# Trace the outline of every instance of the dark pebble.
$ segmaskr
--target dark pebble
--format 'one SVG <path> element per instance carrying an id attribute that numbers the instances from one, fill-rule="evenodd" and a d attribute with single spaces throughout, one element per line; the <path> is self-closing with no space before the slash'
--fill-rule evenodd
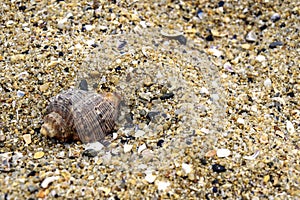
<path id="1" fill-rule="evenodd" d="M 81 154 L 84 156 L 90 157 L 94 157 L 98 155 L 96 154 L 98 154 L 96 150 L 92 149 L 88 149 L 86 150 Z"/>
<path id="2" fill-rule="evenodd" d="M 219 1 L 218 4 L 219 7 L 223 7 L 225 3 L 224 1 Z"/>
<path id="3" fill-rule="evenodd" d="M 88 91 L 88 84 L 86 80 L 84 79 L 83 81 L 82 79 L 79 85 L 79 89 L 83 90 Z"/>
<path id="4" fill-rule="evenodd" d="M 27 176 L 27 177 L 34 176 L 36 175 L 36 171 L 34 170 L 30 172 Z"/>
<path id="5" fill-rule="evenodd" d="M 219 173 L 227 171 L 225 170 L 227 169 L 223 166 L 218 164 L 213 164 L 212 167 L 213 171 Z"/>
<path id="6" fill-rule="evenodd" d="M 218 188 L 217 187 L 213 187 L 212 191 L 214 192 L 212 193 L 217 193 L 218 192 Z"/>
<path id="7" fill-rule="evenodd" d="M 213 35 L 209 35 L 205 38 L 206 40 L 207 41 L 214 41 Z"/>
<path id="8" fill-rule="evenodd" d="M 272 49 L 278 47 L 276 46 L 281 46 L 284 44 L 280 41 L 275 41 L 277 42 L 273 42 L 269 45 L 269 49 L 270 47 Z"/>
<path id="9" fill-rule="evenodd" d="M 162 147 L 164 142 L 164 140 L 160 139 L 157 143 L 158 148 L 159 147 Z"/>
<path id="10" fill-rule="evenodd" d="M 201 158 L 200 161 L 202 165 L 207 165 L 207 160 L 205 158 Z"/>
<path id="11" fill-rule="evenodd" d="M 174 93 L 170 92 L 171 93 L 166 93 L 161 96 L 160 99 L 163 100 L 169 99 L 174 97 Z"/>

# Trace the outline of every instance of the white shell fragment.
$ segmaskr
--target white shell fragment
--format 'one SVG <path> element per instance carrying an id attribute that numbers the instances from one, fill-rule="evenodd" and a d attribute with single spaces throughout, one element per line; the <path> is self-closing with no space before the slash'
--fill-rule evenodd
<path id="1" fill-rule="evenodd" d="M 248 160 L 252 160 L 257 159 L 255 158 L 259 155 L 260 151 L 256 151 L 253 155 L 249 156 L 243 156 L 244 159 Z"/>
<path id="2" fill-rule="evenodd" d="M 286 126 L 288 133 L 292 134 L 295 133 L 295 129 L 291 121 L 287 121 L 286 124 Z"/>
<path id="3" fill-rule="evenodd" d="M 53 177 L 49 177 L 45 178 L 41 184 L 41 187 L 44 188 L 48 188 L 50 183 L 55 182 L 53 181 L 59 180 L 60 177 L 58 176 L 51 176 Z"/>
<path id="4" fill-rule="evenodd" d="M 193 168 L 193 166 L 189 164 L 183 163 L 182 162 L 182 167 L 183 171 L 187 174 L 191 172 Z"/>
<path id="5" fill-rule="evenodd" d="M 145 143 L 143 144 L 142 145 L 138 147 L 138 154 L 139 154 L 147 148 L 146 144 Z"/>
<path id="6" fill-rule="evenodd" d="M 157 185 L 158 190 L 163 191 L 165 191 L 170 185 L 170 183 L 168 182 L 161 181 L 157 181 L 156 183 L 155 181 L 156 187 Z"/>
<path id="7" fill-rule="evenodd" d="M 238 124 L 243 125 L 245 124 L 245 120 L 241 118 L 238 118 L 237 121 Z"/>
<path id="8" fill-rule="evenodd" d="M 145 180 L 149 183 L 153 183 L 155 180 L 157 176 L 152 174 L 153 173 L 149 173 L 145 176 Z"/>
<path id="9" fill-rule="evenodd" d="M 131 151 L 133 146 L 134 145 L 125 144 L 124 147 L 124 153 L 127 153 Z"/>
<path id="10" fill-rule="evenodd" d="M 229 157 L 227 156 L 231 155 L 231 151 L 227 149 L 222 149 L 224 148 L 220 149 L 217 149 L 217 153 L 216 151 L 218 157 L 222 158 L 225 157 Z"/>
<path id="11" fill-rule="evenodd" d="M 272 85 L 271 79 L 267 78 L 264 82 L 264 86 L 267 88 L 271 87 Z"/>

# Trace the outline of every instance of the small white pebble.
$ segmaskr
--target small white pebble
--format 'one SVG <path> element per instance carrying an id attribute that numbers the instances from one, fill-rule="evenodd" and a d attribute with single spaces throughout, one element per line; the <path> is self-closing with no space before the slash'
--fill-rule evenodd
<path id="1" fill-rule="evenodd" d="M 238 124 L 244 125 L 245 124 L 245 120 L 241 118 L 238 118 L 237 121 Z"/>
<path id="2" fill-rule="evenodd" d="M 153 183 L 155 180 L 157 176 L 152 174 L 153 173 L 150 173 L 145 176 L 145 180 L 150 183 Z"/>
<path id="3" fill-rule="evenodd" d="M 229 72 L 233 72 L 234 71 L 230 62 L 226 62 L 223 66 L 225 70 Z"/>
<path id="4" fill-rule="evenodd" d="M 158 190 L 163 191 L 165 191 L 170 185 L 170 183 L 168 182 L 161 181 L 157 181 L 156 183 L 155 181 L 156 187 L 157 185 Z"/>
<path id="5" fill-rule="evenodd" d="M 205 95 L 209 94 L 209 92 L 207 88 L 203 87 L 200 89 L 200 94 L 207 94 Z"/>
<path id="6" fill-rule="evenodd" d="M 261 55 L 258 55 L 256 58 L 257 61 L 260 62 L 264 62 L 266 60 L 265 56 Z"/>
<path id="7" fill-rule="evenodd" d="M 286 122 L 286 126 L 288 133 L 292 134 L 295 133 L 295 130 L 293 125 L 292 122 L 288 121 Z"/>
<path id="8" fill-rule="evenodd" d="M 224 148 L 220 149 L 217 149 L 217 153 L 216 151 L 218 157 L 222 158 L 225 157 L 229 157 L 227 156 L 231 155 L 231 151 L 227 149 L 222 149 Z"/>
<path id="9" fill-rule="evenodd" d="M 124 153 L 130 152 L 132 149 L 133 145 L 125 144 L 124 147 Z"/>
<path id="10" fill-rule="evenodd" d="M 183 171 L 187 174 L 191 172 L 193 168 L 192 165 L 184 163 L 182 163 L 182 167 Z"/>
<path id="11" fill-rule="evenodd" d="M 264 82 L 264 86 L 267 88 L 271 87 L 272 85 L 271 79 L 267 78 Z"/>
<path id="12" fill-rule="evenodd" d="M 85 25 L 85 27 L 86 31 L 90 31 L 94 29 L 95 28 L 94 25 Z"/>
<path id="13" fill-rule="evenodd" d="M 209 134 L 210 132 L 210 130 L 205 128 L 201 128 L 200 131 L 205 134 Z"/>
<path id="14" fill-rule="evenodd" d="M 50 183 L 51 183 L 59 179 L 61 177 L 57 176 L 51 176 L 53 177 L 49 177 L 45 178 L 41 184 L 41 187 L 44 188 L 48 188 Z"/>

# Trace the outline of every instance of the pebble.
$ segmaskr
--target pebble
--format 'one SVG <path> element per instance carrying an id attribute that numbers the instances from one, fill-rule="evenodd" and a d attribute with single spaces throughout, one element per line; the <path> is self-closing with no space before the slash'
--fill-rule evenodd
<path id="1" fill-rule="evenodd" d="M 262 62 L 266 61 L 266 57 L 262 55 L 258 55 L 256 58 L 256 59 L 258 62 Z"/>
<path id="2" fill-rule="evenodd" d="M 25 94 L 25 92 L 23 91 L 18 90 L 17 93 L 18 98 L 19 97 L 23 97 Z"/>
<path id="3" fill-rule="evenodd" d="M 133 147 L 133 145 L 125 144 L 124 145 L 124 153 L 127 153 L 131 151 Z"/>
<path id="4" fill-rule="evenodd" d="M 266 88 L 270 88 L 272 86 L 272 82 L 271 79 L 267 78 L 266 80 L 265 78 L 264 85 Z"/>
<path id="5" fill-rule="evenodd" d="M 219 173 L 225 172 L 226 170 L 227 169 L 223 166 L 218 164 L 213 164 L 212 167 L 213 171 Z"/>
<path id="6" fill-rule="evenodd" d="M 238 124 L 243 125 L 245 124 L 245 120 L 242 118 L 238 118 L 237 121 Z"/>
<path id="7" fill-rule="evenodd" d="M 161 191 L 166 191 L 171 184 L 169 183 L 171 182 L 161 181 L 156 181 L 155 184 L 156 185 L 158 190 Z"/>
<path id="8" fill-rule="evenodd" d="M 147 149 L 147 147 L 145 143 L 143 144 L 138 147 L 138 152 L 137 150 L 138 154 L 139 154 L 146 149 Z"/>
<path id="9" fill-rule="evenodd" d="M 280 14 L 276 13 L 274 13 L 271 17 L 271 21 L 274 22 L 275 22 L 279 21 L 281 17 Z"/>
<path id="10" fill-rule="evenodd" d="M 247 32 L 249 33 L 247 34 L 245 39 L 247 39 L 245 40 L 249 42 L 253 42 L 257 41 L 257 37 L 254 31 L 249 31 L 251 32 Z"/>
<path id="11" fill-rule="evenodd" d="M 92 149 L 87 149 L 81 154 L 84 156 L 90 157 L 94 157 L 98 155 L 98 152 L 96 150 Z"/>
<path id="12" fill-rule="evenodd" d="M 193 166 L 190 164 L 182 163 L 182 168 L 185 173 L 188 174 L 193 170 Z"/>
<path id="13" fill-rule="evenodd" d="M 280 41 L 274 41 L 276 42 L 272 42 L 269 46 L 269 48 L 273 49 L 279 46 L 282 46 L 284 44 Z"/>
<path id="14" fill-rule="evenodd" d="M 286 128 L 289 134 L 294 134 L 295 133 L 295 129 L 292 122 L 287 120 L 286 123 Z"/>
<path id="15" fill-rule="evenodd" d="M 24 134 L 23 137 L 24 140 L 27 145 L 31 143 L 32 142 L 31 139 L 31 135 L 29 134 Z"/>
<path id="16" fill-rule="evenodd" d="M 42 85 L 39 87 L 39 89 L 41 92 L 46 92 L 49 88 L 49 83 L 46 83 Z"/>
<path id="17" fill-rule="evenodd" d="M 39 151 L 35 153 L 33 157 L 34 159 L 38 159 L 42 158 L 45 154 L 43 151 Z"/>
<path id="18" fill-rule="evenodd" d="M 145 180 L 149 183 L 153 183 L 157 177 L 158 176 L 151 174 L 153 173 L 148 173 L 147 175 L 146 173 Z"/>
<path id="19" fill-rule="evenodd" d="M 225 157 L 229 157 L 227 156 L 231 155 L 231 151 L 228 149 L 217 149 L 216 153 L 218 157 L 222 158 Z"/>

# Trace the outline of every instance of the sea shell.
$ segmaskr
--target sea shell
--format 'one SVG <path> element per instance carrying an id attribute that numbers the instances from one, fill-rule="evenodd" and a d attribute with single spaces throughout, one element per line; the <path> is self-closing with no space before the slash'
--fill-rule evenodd
<path id="1" fill-rule="evenodd" d="M 60 93 L 56 96 L 51 98 L 49 106 L 47 108 L 46 114 L 43 120 L 44 122 L 40 131 L 43 135 L 63 141 L 80 140 L 84 143 L 99 141 L 103 139 L 107 134 L 111 132 L 114 127 L 116 118 L 117 118 L 120 101 L 120 96 L 116 94 L 110 93 L 99 94 L 94 92 L 77 89 L 70 89 Z"/>

